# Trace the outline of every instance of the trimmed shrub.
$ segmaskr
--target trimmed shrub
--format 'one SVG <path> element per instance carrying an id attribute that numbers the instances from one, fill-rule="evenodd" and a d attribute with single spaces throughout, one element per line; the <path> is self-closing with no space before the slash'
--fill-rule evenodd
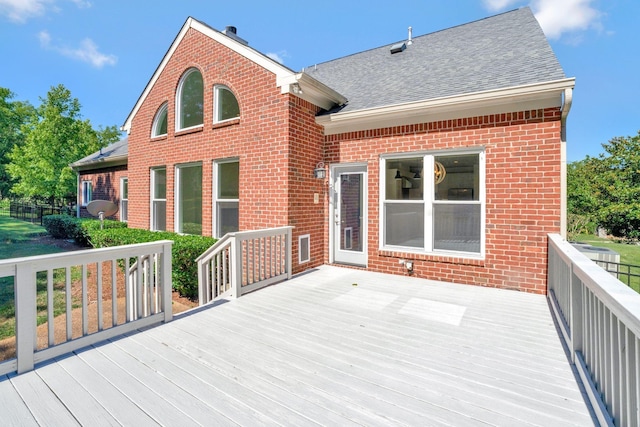
<path id="1" fill-rule="evenodd" d="M 194 300 L 198 296 L 197 267 L 196 258 L 217 241 L 211 237 L 192 235 L 182 235 L 171 232 L 158 232 L 141 229 L 121 228 L 104 229 L 100 231 L 99 227 L 90 231 L 89 240 L 94 247 L 109 247 L 163 240 L 172 240 L 174 243 L 172 247 L 172 277 L 173 287 L 180 295 Z"/>
<path id="2" fill-rule="evenodd" d="M 101 221 L 98 219 L 81 219 L 78 224 L 76 235 L 74 237 L 77 243 L 84 246 L 93 246 L 91 239 L 91 235 L 96 231 L 100 231 L 101 227 Z M 112 220 L 104 220 L 103 225 L 103 230 L 123 229 L 128 227 L 128 223 Z"/>
<path id="3" fill-rule="evenodd" d="M 78 228 L 79 220 L 78 218 L 66 215 L 47 215 L 42 218 L 43 226 L 51 236 L 57 239 L 72 239 L 76 236 Z"/>

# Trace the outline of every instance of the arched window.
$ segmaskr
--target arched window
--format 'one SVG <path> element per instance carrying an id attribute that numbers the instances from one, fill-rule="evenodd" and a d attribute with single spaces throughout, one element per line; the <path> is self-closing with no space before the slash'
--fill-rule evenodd
<path id="1" fill-rule="evenodd" d="M 227 87 L 223 85 L 216 85 L 214 89 L 214 122 L 217 123 L 237 118 L 240 116 L 239 104 L 233 92 Z"/>
<path id="2" fill-rule="evenodd" d="M 185 73 L 180 81 L 177 94 L 176 123 L 176 129 L 180 130 L 203 125 L 203 79 L 201 74 L 197 69 L 192 68 Z"/>
<path id="3" fill-rule="evenodd" d="M 164 103 L 159 109 L 155 116 L 152 128 L 152 137 L 162 136 L 167 134 L 167 124 L 168 104 Z"/>

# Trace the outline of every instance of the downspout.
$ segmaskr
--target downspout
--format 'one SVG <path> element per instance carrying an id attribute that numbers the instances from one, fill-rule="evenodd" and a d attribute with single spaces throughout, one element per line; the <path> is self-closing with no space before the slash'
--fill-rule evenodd
<path id="1" fill-rule="evenodd" d="M 561 108 L 561 157 L 560 161 L 561 199 L 560 207 L 561 211 L 561 219 L 560 230 L 562 238 L 566 240 L 567 236 L 567 228 L 568 224 L 567 217 L 567 176 L 566 129 L 566 125 L 567 117 L 571 108 L 573 88 L 564 88 L 564 95 L 563 104 Z"/>
<path id="2" fill-rule="evenodd" d="M 76 214 L 77 218 L 80 218 L 80 174 L 79 170 L 76 170 L 77 178 L 76 203 Z"/>

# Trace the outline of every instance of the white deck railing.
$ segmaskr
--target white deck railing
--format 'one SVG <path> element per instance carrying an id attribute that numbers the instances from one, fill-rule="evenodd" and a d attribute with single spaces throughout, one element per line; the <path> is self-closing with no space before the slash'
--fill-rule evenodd
<path id="1" fill-rule="evenodd" d="M 574 363 L 580 375 L 601 425 L 640 426 L 640 295 L 594 263 L 558 235 L 549 235 L 549 252 L 548 297 Z"/>
<path id="2" fill-rule="evenodd" d="M 0 260 L 0 278 L 13 277 L 14 284 L 16 352 L 15 358 L 0 363 L 0 375 L 12 372 L 22 373 L 33 369 L 35 364 L 138 328 L 172 320 L 171 240 L 157 242 L 12 259 Z M 37 296 L 38 276 L 41 282 L 46 281 L 47 342 L 41 349 L 37 349 L 37 304 Z M 67 338 L 61 342 L 55 343 L 54 300 L 54 288 L 64 290 L 64 302 L 55 302 L 63 306 L 65 319 L 63 335 Z M 80 298 L 81 314 L 73 313 L 72 293 L 77 287 L 81 287 Z M 73 315 L 81 317 L 81 330 L 79 334 L 73 332 Z M 96 324 L 89 325 L 89 310 L 95 310 Z M 124 284 L 124 295 L 117 293 L 119 275 Z M 124 299 L 124 315 L 119 314 L 118 301 Z M 96 296 L 96 301 L 89 302 L 88 297 L 90 289 Z M 105 298 L 104 286 L 111 286 L 111 293 Z M 105 305 L 111 307 L 105 311 Z"/>
<path id="3" fill-rule="evenodd" d="M 199 304 L 203 305 L 217 298 L 225 297 L 238 298 L 243 294 L 291 277 L 292 227 L 287 226 L 262 230 L 228 233 L 196 260 L 198 265 Z"/>

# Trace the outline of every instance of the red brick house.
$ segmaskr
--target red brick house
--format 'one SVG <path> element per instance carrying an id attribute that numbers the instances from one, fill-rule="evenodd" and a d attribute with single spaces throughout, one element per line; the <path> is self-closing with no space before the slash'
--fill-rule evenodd
<path id="1" fill-rule="evenodd" d="M 185 23 L 122 126 L 129 136 L 118 147 L 127 146 L 126 166 L 120 157 L 97 153 L 73 164 L 79 175 L 79 202 L 98 195 L 125 205 L 129 226 L 217 236 L 232 231 L 294 225 L 294 272 L 326 263 L 344 264 L 380 271 L 462 283 L 546 292 L 547 233 L 565 233 L 565 125 L 575 79 L 566 77 L 530 9 L 524 8 L 438 32 L 405 40 L 295 71 L 254 50 L 229 27 L 222 33 L 190 17 Z"/>

